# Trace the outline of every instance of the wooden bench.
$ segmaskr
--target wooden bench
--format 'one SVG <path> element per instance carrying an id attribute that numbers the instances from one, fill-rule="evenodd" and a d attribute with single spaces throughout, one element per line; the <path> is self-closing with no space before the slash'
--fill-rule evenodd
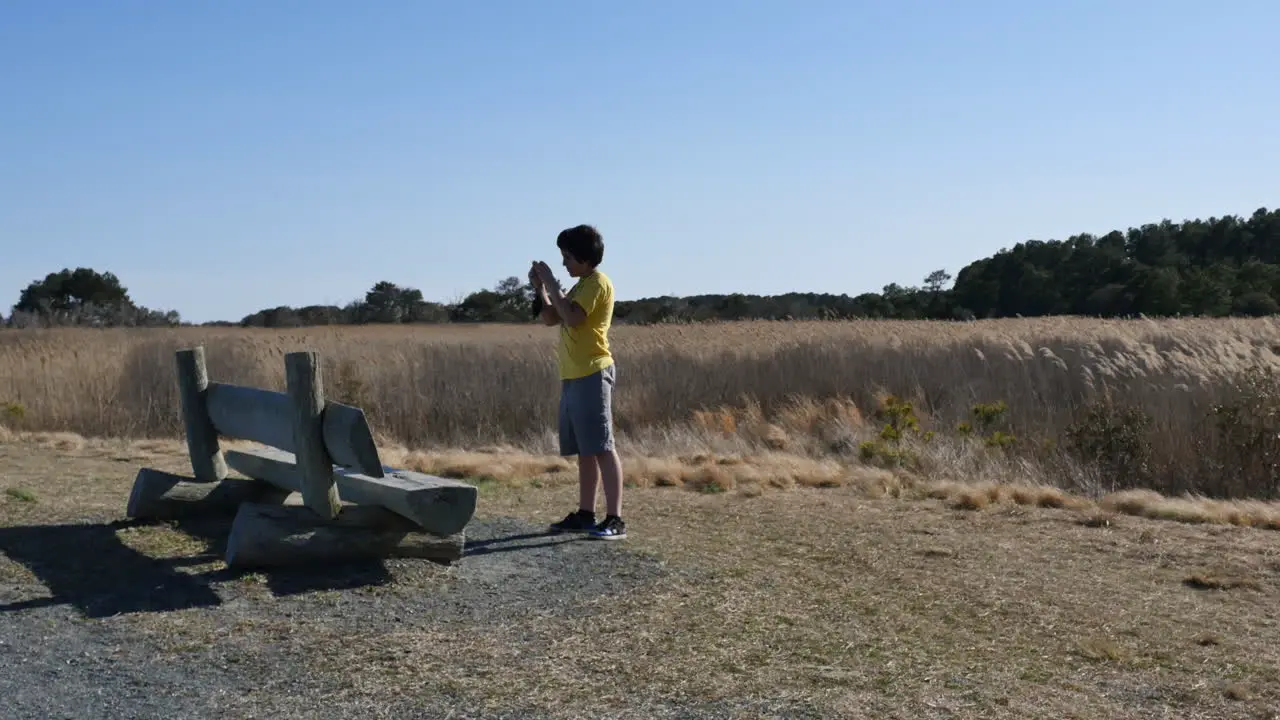
<path id="1" fill-rule="evenodd" d="M 363 410 L 325 399 L 318 355 L 308 350 L 285 355 L 287 393 L 208 381 L 203 346 L 176 352 L 177 377 L 187 446 L 192 469 L 190 477 L 144 467 L 138 472 L 128 503 L 127 516 L 138 519 L 175 520 L 207 515 L 234 514 L 224 558 L 230 567 L 261 567 L 381 557 L 419 557 L 444 562 L 460 560 L 465 542 L 465 528 L 476 511 L 477 487 L 463 482 L 384 466 Z M 247 440 L 267 447 L 224 451 L 219 438 Z M 287 502 L 297 493 L 301 504 Z M 231 477 L 232 469 L 246 478 Z"/>

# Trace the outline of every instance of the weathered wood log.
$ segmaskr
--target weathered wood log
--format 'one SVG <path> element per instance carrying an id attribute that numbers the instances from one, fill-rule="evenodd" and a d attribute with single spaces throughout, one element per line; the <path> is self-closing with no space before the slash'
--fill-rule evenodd
<path id="1" fill-rule="evenodd" d="M 409 471 L 388 468 L 383 477 L 375 478 L 342 468 L 333 468 L 333 475 L 340 498 L 346 502 L 385 508 L 415 523 L 425 531 L 445 535 L 462 531 L 474 515 L 478 500 L 477 487 L 463 482 Z M 301 481 L 293 454 L 269 448 L 247 450 L 228 450 L 225 454 L 229 467 L 242 474 L 293 491 L 300 491 Z"/>
<path id="2" fill-rule="evenodd" d="M 262 389 L 232 385 L 215 382 L 210 385 L 208 396 L 209 415 L 214 426 L 221 435 L 230 438 L 249 440 L 292 451 L 294 447 L 291 407 L 288 396 L 284 393 Z"/>
<path id="3" fill-rule="evenodd" d="M 190 478 L 144 467 L 139 470 L 127 503 L 126 514 L 130 518 L 156 520 L 173 520 L 196 517 L 234 515 L 242 503 L 281 504 L 290 495 L 289 491 L 256 479 L 225 478 L 217 482 L 200 482 Z"/>
<path id="4" fill-rule="evenodd" d="M 208 394 L 208 416 L 217 432 L 227 437 L 254 441 L 292 453 L 297 451 L 293 436 L 293 413 L 288 394 L 263 389 L 216 383 L 210 383 Z M 324 404 L 322 419 L 325 448 L 335 463 L 373 477 L 381 476 L 383 467 L 366 415 L 361 409 L 340 403 L 329 401 Z"/>
<path id="5" fill-rule="evenodd" d="M 333 519 L 338 515 L 340 503 L 332 472 L 333 463 L 325 447 L 323 428 L 324 393 L 318 355 L 313 350 L 287 353 L 285 357 L 287 392 L 292 410 L 292 421 L 297 470 L 300 476 L 303 504 L 323 519 Z"/>
<path id="6" fill-rule="evenodd" d="M 407 557 L 428 559 L 441 562 L 453 562 L 462 557 L 465 539 L 463 534 L 439 535 L 423 532 L 407 520 L 379 507 L 346 506 L 335 519 L 324 520 L 304 507 L 246 503 L 241 505 L 228 536 L 225 561 L 231 568 L 252 568 L 308 565 L 357 560 Z"/>
<path id="7" fill-rule="evenodd" d="M 220 481 L 227 477 L 228 470 L 221 452 L 217 432 L 210 419 L 207 401 L 209 382 L 203 346 L 176 351 L 176 366 L 181 408 L 189 457 L 195 481 L 212 483 Z"/>
<path id="8" fill-rule="evenodd" d="M 323 432 L 325 447 L 334 463 L 372 477 L 381 477 L 385 471 L 368 421 L 363 409 L 332 401 L 325 401 L 323 415 Z"/>

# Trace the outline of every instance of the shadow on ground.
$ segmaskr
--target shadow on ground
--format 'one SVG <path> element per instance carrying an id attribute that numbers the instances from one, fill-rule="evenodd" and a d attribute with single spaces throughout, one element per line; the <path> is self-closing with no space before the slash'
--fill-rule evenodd
<path id="1" fill-rule="evenodd" d="M 0 605 L 0 612 L 54 604 L 71 604 L 86 616 L 95 618 L 134 612 L 160 612 L 221 604 L 207 578 L 177 571 L 178 562 L 152 558 L 124 545 L 115 532 L 124 523 L 0 527 L 0 551 L 13 561 L 22 564 L 46 586 L 52 597 Z M 186 557 L 179 562 L 191 562 Z"/>
<path id="2" fill-rule="evenodd" d="M 158 525 L 152 522 L 125 520 L 107 523 L 42 525 L 0 528 L 0 553 L 27 568 L 49 590 L 49 597 L 0 604 L 0 613 L 54 605 L 71 605 L 89 619 L 122 614 L 160 612 L 219 606 L 224 602 L 214 586 L 252 573 L 265 578 L 267 588 L 277 597 L 385 585 L 394 579 L 383 560 L 359 561 L 295 568 L 237 571 L 224 568 L 201 573 L 183 569 L 222 560 L 232 517 L 176 521 L 171 527 L 205 544 L 203 553 L 157 559 L 124 544 L 117 532 L 123 529 Z M 502 553 L 540 551 L 582 540 L 578 537 L 534 531 L 525 527 L 478 533 L 475 540 L 468 539 L 463 560 Z"/>
<path id="3" fill-rule="evenodd" d="M 466 543 L 463 553 L 464 558 L 490 554 L 526 550 L 536 548 L 551 547 L 575 541 L 577 537 L 566 535 L 547 532 L 530 532 L 511 534 L 505 536 L 488 538 Z M 527 541 L 545 539 L 545 542 L 529 542 Z"/>
<path id="4" fill-rule="evenodd" d="M 231 518 L 175 523 L 172 527 L 206 543 L 205 552 L 173 558 L 154 558 L 123 543 L 117 533 L 121 529 L 155 524 L 131 521 L 87 524 L 66 524 L 0 528 L 0 553 L 27 568 L 49 591 L 50 597 L 0 604 L 0 612 L 60 604 L 72 605 L 89 619 L 130 613 L 171 611 L 216 606 L 223 602 L 214 585 L 254 572 L 264 577 L 269 590 L 278 597 L 323 590 L 340 590 L 382 584 L 391 581 L 391 574 L 381 561 L 353 562 L 314 567 L 276 570 L 235 571 L 224 568 L 201 573 L 185 571 L 181 568 L 218 561 L 223 557 Z"/>

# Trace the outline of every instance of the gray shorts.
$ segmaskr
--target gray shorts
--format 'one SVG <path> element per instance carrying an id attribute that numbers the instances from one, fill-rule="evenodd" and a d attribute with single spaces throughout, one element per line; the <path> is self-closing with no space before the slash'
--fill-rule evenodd
<path id="1" fill-rule="evenodd" d="M 561 456 L 581 455 L 586 456 L 601 454 L 614 449 L 612 410 L 612 392 L 616 377 L 616 364 L 612 364 L 602 370 L 581 378 L 563 380 L 559 409 L 559 443 Z"/>

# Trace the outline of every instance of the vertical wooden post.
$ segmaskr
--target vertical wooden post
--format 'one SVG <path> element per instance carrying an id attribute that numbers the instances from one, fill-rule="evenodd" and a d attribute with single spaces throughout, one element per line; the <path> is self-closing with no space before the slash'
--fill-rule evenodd
<path id="1" fill-rule="evenodd" d="M 318 356 L 314 351 L 291 352 L 285 356 L 287 391 L 293 411 L 293 426 L 296 466 L 300 475 L 303 504 L 325 520 L 335 519 L 338 514 L 340 503 L 333 475 L 333 464 L 325 447 L 323 432 L 324 392 Z"/>
<path id="2" fill-rule="evenodd" d="M 193 474 L 196 480 L 203 482 L 219 482 L 227 477 L 228 471 L 218 440 L 218 434 L 211 421 L 207 408 L 207 393 L 209 382 L 203 346 L 180 350 L 176 354 L 177 373 L 186 438 Z"/>

